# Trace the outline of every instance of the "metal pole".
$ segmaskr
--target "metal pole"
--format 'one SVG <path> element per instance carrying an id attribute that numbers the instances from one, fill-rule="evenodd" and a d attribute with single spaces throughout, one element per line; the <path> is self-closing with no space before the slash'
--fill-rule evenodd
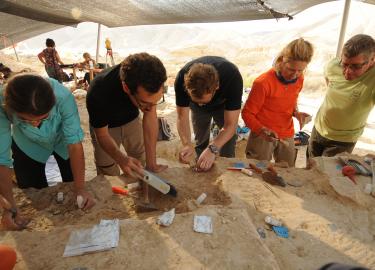
<path id="1" fill-rule="evenodd" d="M 336 56 L 337 57 L 339 58 L 341 55 L 341 51 L 343 44 L 345 36 L 346 29 L 348 18 L 350 7 L 351 0 L 345 0 L 345 4 L 344 9 L 341 26 L 340 33 L 340 34 L 337 47 Z"/>
<path id="2" fill-rule="evenodd" d="M 19 58 L 17 53 L 16 50 L 13 40 L 11 39 L 12 46 L 14 50 L 14 52 L 16 56 L 18 62 L 19 62 Z"/>
<path id="3" fill-rule="evenodd" d="M 98 23 L 97 39 L 96 57 L 96 63 L 98 63 L 99 55 L 100 38 L 101 32 L 101 25 L 102 24 Z"/>

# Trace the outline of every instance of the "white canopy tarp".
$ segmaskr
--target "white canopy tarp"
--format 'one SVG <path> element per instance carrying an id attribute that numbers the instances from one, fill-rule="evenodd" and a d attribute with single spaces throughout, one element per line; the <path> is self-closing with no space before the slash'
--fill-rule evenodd
<path id="1" fill-rule="evenodd" d="M 10 46 L 12 41 L 16 43 L 39 34 L 69 25 L 75 25 L 81 22 L 96 22 L 111 27 L 159 24 L 194 23 L 205 22 L 223 22 L 278 18 L 291 18 L 296 14 L 314 5 L 330 1 L 320 0 L 219 0 L 112 0 L 105 1 L 99 0 L 64 0 L 60 1 L 52 0 L 0 0 L 0 36 L 5 37 L 0 44 L 0 49 L 6 46 Z M 366 0 L 367 2 L 375 4 L 375 0 Z"/>

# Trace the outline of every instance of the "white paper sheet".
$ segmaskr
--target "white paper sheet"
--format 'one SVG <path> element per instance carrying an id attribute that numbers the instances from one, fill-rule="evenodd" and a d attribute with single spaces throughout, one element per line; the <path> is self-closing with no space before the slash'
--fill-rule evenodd
<path id="1" fill-rule="evenodd" d="M 207 216 L 194 216 L 194 228 L 193 226 L 194 231 L 202 233 L 212 234 L 213 232 L 212 221 L 211 217 Z"/>
<path id="2" fill-rule="evenodd" d="M 80 255 L 91 252 L 107 250 L 118 246 L 120 229 L 119 228 L 119 222 L 118 218 L 113 220 L 101 220 L 99 224 L 90 229 L 85 229 L 73 231 L 70 236 L 69 240 L 65 248 L 64 252 L 63 257 L 67 257 Z"/>

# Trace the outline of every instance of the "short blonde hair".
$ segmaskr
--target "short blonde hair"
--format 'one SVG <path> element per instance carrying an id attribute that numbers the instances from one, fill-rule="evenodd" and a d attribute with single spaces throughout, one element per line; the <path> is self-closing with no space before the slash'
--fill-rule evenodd
<path id="1" fill-rule="evenodd" d="M 212 93 L 216 90 L 219 85 L 219 76 L 217 71 L 214 66 L 208 64 L 196 63 L 190 67 L 189 71 L 185 74 L 184 79 L 185 89 L 187 90 L 188 94 L 196 98 L 202 98 L 203 95 Z"/>
<path id="2" fill-rule="evenodd" d="M 84 52 L 86 53 L 83 53 L 83 58 L 88 58 L 86 57 L 91 58 L 91 56 L 88 52 Z"/>
<path id="3" fill-rule="evenodd" d="M 274 67 L 278 72 L 280 69 L 280 65 L 283 63 L 281 62 L 300 61 L 310 63 L 311 60 L 314 52 L 313 45 L 309 42 L 303 39 L 304 38 L 300 38 L 294 40 L 281 50 L 274 63 Z"/>

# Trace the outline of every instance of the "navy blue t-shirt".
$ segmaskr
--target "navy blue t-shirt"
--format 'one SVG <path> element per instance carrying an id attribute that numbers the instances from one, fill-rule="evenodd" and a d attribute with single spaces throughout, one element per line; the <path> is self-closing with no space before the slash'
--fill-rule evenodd
<path id="1" fill-rule="evenodd" d="M 193 107 L 208 111 L 215 110 L 219 108 L 223 108 L 226 110 L 237 110 L 241 108 L 242 95 L 243 91 L 243 79 L 238 69 L 235 65 L 224 58 L 215 56 L 204 56 L 187 63 L 179 72 L 176 77 L 174 88 L 176 97 L 176 105 L 182 107 Z M 215 93 L 211 101 L 205 105 L 201 106 L 193 102 L 187 92 L 184 85 L 184 76 L 189 70 L 191 66 L 196 63 L 210 64 L 217 70 L 219 77 L 219 88 Z"/>

